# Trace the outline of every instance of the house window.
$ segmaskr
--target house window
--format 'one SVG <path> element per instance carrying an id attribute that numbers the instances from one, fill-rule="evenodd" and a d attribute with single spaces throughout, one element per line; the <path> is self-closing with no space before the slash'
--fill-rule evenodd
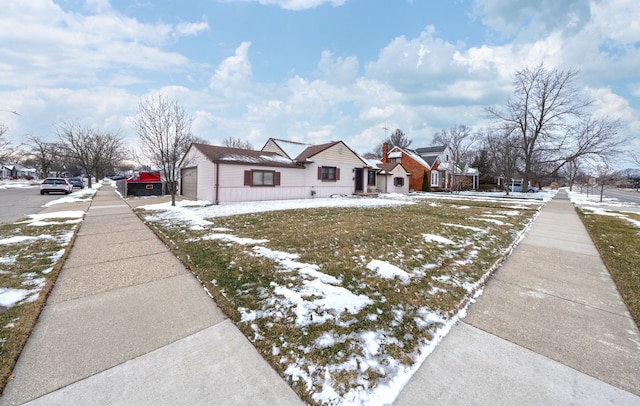
<path id="1" fill-rule="evenodd" d="M 249 186 L 275 186 L 280 185 L 280 172 L 263 170 L 247 170 L 244 174 L 244 185 Z"/>
<path id="2" fill-rule="evenodd" d="M 394 180 L 394 186 L 399 187 L 404 186 L 404 178 L 402 177 L 395 177 Z"/>
<path id="3" fill-rule="evenodd" d="M 376 184 L 376 174 L 375 172 L 370 170 L 369 172 L 368 170 L 368 185 L 371 186 L 375 186 Z"/>
<path id="4" fill-rule="evenodd" d="M 336 181 L 340 180 L 340 168 L 327 166 L 318 167 L 318 179 L 322 181 Z"/>
<path id="5" fill-rule="evenodd" d="M 431 186 L 439 186 L 439 172 L 434 170 L 434 171 L 431 172 Z"/>

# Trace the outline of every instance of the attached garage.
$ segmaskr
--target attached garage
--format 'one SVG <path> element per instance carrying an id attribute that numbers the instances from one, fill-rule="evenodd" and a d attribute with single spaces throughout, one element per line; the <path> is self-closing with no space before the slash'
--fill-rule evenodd
<path id="1" fill-rule="evenodd" d="M 197 199 L 197 167 L 192 167 L 188 168 L 182 168 L 181 173 L 181 195 L 185 197 L 193 199 Z"/>

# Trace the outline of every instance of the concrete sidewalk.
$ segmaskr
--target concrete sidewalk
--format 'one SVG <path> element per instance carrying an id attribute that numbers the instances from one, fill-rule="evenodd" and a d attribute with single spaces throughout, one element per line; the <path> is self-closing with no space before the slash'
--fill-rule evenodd
<path id="1" fill-rule="evenodd" d="M 8 384 L 0 401 L 1 405 L 133 404 L 137 405 L 180 404 L 259 404 L 282 405 L 302 404 L 299 398 L 266 362 L 251 344 L 223 314 L 193 276 L 115 192 L 112 186 L 103 186 L 96 194 L 81 226 L 74 244 L 39 320 L 14 369 L 14 379 Z M 63 204 L 47 210 L 69 210 Z"/>
<path id="2" fill-rule="evenodd" d="M 564 191 L 545 206 L 524 239 L 488 283 L 482 296 L 469 308 L 468 315 L 457 324 L 429 357 L 393 404 L 474 405 L 640 405 L 640 334 L 588 234 Z"/>
<path id="3" fill-rule="evenodd" d="M 95 196 L 45 309 L 14 370 L 15 377 L 6 387 L 0 405 L 27 404 L 31 405 L 112 404 L 150 405 L 163 404 L 293 405 L 302 403 L 232 323 L 226 319 L 193 276 L 185 268 L 109 186 L 104 186 Z M 394 405 L 539 405 L 543 404 L 618 405 L 640 405 L 640 335 L 591 241 L 565 193 L 561 193 L 546 205 L 523 241 L 489 281 L 482 296 L 429 357 L 397 399 Z"/>

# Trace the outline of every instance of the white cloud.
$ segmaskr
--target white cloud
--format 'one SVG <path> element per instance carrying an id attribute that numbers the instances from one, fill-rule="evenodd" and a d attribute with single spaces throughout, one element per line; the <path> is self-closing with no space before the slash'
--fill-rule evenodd
<path id="1" fill-rule="evenodd" d="M 315 8 L 327 4 L 336 7 L 344 4 L 347 0 L 222 0 L 228 2 L 256 2 L 263 5 L 275 5 L 280 7 L 284 9 L 293 10 L 302 10 Z"/>
<path id="2" fill-rule="evenodd" d="M 344 57 L 336 57 L 329 51 L 326 50 L 322 52 L 321 58 L 318 64 L 318 74 L 324 79 L 332 83 L 343 84 L 351 83 L 357 78 L 359 67 L 358 58 L 354 56 Z"/>
<path id="3" fill-rule="evenodd" d="M 182 23 L 176 26 L 169 24 L 145 24 L 113 11 L 107 1 L 91 1 L 86 3 L 86 8 L 92 10 L 89 15 L 66 11 L 51 0 L 40 0 L 25 2 L 10 2 L 4 4 L 0 18 L 0 42 L 13 46 L 0 48 L 0 59 L 13 63 L 0 65 L 0 73 L 3 79 L 17 87 L 67 85 L 84 86 L 101 84 L 106 80 L 126 76 L 128 84 L 133 81 L 132 69 L 140 69 L 153 71 L 183 69 L 190 66 L 189 59 L 179 53 L 162 51 L 158 46 L 176 37 L 195 34 L 208 28 L 206 21 L 195 23 Z"/>
<path id="4" fill-rule="evenodd" d="M 189 36 L 196 35 L 201 32 L 209 29 L 209 26 L 205 19 L 203 21 L 196 23 L 183 22 L 178 24 L 175 28 L 175 33 L 179 36 Z"/>
<path id="5" fill-rule="evenodd" d="M 591 6 L 593 11 L 594 23 L 603 39 L 609 39 L 624 44 L 633 44 L 640 41 L 640 9 L 636 0 L 616 0 L 612 1 L 592 1 Z"/>
<path id="6" fill-rule="evenodd" d="M 210 81 L 210 89 L 227 97 L 233 99 L 244 97 L 251 93 L 252 85 L 252 69 L 248 54 L 252 42 L 243 42 L 235 51 L 234 56 L 230 56 L 220 63 Z"/>
<path id="7" fill-rule="evenodd" d="M 589 1 L 582 0 L 475 0 L 474 6 L 476 14 L 480 16 L 484 24 L 507 37 L 517 35 L 521 40 L 528 41 L 533 38 L 548 35 L 554 32 L 560 31 L 568 33 L 575 33 L 591 20 Z"/>

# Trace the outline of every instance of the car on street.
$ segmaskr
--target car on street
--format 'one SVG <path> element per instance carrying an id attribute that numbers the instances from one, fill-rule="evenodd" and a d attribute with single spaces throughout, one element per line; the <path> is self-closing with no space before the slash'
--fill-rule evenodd
<path id="1" fill-rule="evenodd" d="M 505 185 L 505 190 L 508 186 L 510 191 L 515 192 L 523 192 L 522 183 L 511 183 L 513 184 Z M 527 188 L 527 192 L 531 193 L 535 193 L 539 192 L 539 188 L 538 188 L 534 186 L 528 186 Z"/>
<path id="2" fill-rule="evenodd" d="M 44 179 L 40 185 L 40 194 L 42 195 L 54 192 L 68 194 L 72 193 L 74 187 L 64 178 L 60 178 L 50 177 L 45 179 Z"/>
<path id="3" fill-rule="evenodd" d="M 85 182 L 83 178 L 81 177 L 71 177 L 73 178 L 69 178 L 68 181 L 73 187 L 78 187 L 82 189 L 84 189 L 85 185 Z"/>

